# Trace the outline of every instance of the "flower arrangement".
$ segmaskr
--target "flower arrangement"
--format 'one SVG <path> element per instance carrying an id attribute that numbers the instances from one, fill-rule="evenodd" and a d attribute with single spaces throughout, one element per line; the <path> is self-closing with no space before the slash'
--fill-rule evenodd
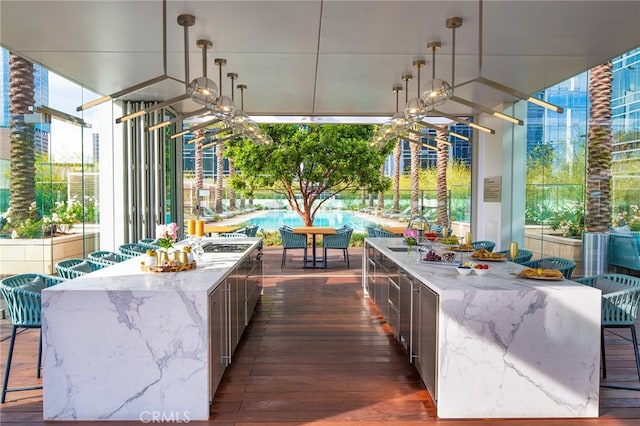
<path id="1" fill-rule="evenodd" d="M 156 230 L 157 245 L 162 248 L 167 249 L 171 248 L 177 239 L 178 225 L 173 222 L 168 224 L 163 224 L 157 225 Z"/>
<path id="2" fill-rule="evenodd" d="M 415 229 L 411 229 L 407 228 L 403 233 L 404 240 L 407 245 L 408 245 L 410 251 L 413 246 L 417 245 L 417 239 L 419 235 L 419 231 Z"/>

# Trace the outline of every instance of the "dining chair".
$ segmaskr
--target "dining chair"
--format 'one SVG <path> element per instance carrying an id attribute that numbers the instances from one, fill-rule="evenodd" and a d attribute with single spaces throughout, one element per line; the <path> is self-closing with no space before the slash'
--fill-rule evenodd
<path id="1" fill-rule="evenodd" d="M 222 238 L 248 238 L 248 235 L 244 233 L 238 232 L 228 232 L 224 233 L 220 233 L 218 236 Z"/>
<path id="2" fill-rule="evenodd" d="M 304 252 L 303 257 L 303 264 L 306 265 L 307 259 L 307 234 L 297 234 L 293 232 L 292 228 L 285 225 L 282 225 L 279 229 L 281 236 L 283 249 L 281 263 L 281 267 L 284 268 L 286 261 L 286 254 L 287 250 L 299 249 L 303 249 Z"/>
<path id="3" fill-rule="evenodd" d="M 259 225 L 249 225 L 243 229 L 244 233 L 249 237 L 256 237 L 257 233 L 259 229 Z"/>
<path id="4" fill-rule="evenodd" d="M 328 234 L 323 236 L 323 248 L 324 268 L 326 269 L 328 261 L 327 260 L 327 249 L 337 249 L 342 250 L 344 259 L 346 261 L 348 269 L 350 266 L 349 255 L 348 250 L 353 229 L 345 226 L 345 227 L 338 229 L 335 234 Z"/>
<path id="5" fill-rule="evenodd" d="M 146 253 L 147 248 L 139 244 L 133 243 L 124 244 L 119 246 L 118 250 L 124 255 L 130 258 L 138 256 Z"/>
<path id="6" fill-rule="evenodd" d="M 367 231 L 367 236 L 371 238 L 373 238 L 377 237 L 377 232 L 375 227 L 371 226 L 368 226 L 366 227 Z"/>
<path id="7" fill-rule="evenodd" d="M 41 328 L 41 291 L 45 288 L 52 286 L 64 281 L 61 277 L 30 273 L 16 275 L 0 280 L 0 292 L 4 298 L 12 326 L 2 390 L 1 402 L 5 403 L 7 392 L 42 389 L 42 386 L 31 386 L 8 388 L 8 383 L 17 331 L 20 328 Z M 37 360 L 36 377 L 40 378 L 41 374 L 42 348 L 42 337 L 41 332 Z"/>
<path id="8" fill-rule="evenodd" d="M 109 251 L 104 250 L 102 251 L 96 251 L 88 254 L 88 259 L 98 263 L 103 263 L 106 267 L 123 261 L 129 259 L 124 255 Z"/>
<path id="9" fill-rule="evenodd" d="M 507 260 L 512 261 L 515 263 L 521 264 L 530 260 L 533 255 L 534 254 L 530 251 L 525 249 L 519 249 L 518 254 L 515 259 L 512 260 L 509 250 L 502 250 L 495 253 L 499 253 L 504 254 L 507 259 Z"/>
<path id="10" fill-rule="evenodd" d="M 556 269 L 560 271 L 566 279 L 571 279 L 572 273 L 576 266 L 576 262 L 569 259 L 562 258 L 556 257 L 547 257 L 545 258 L 537 259 L 533 261 L 523 262 L 521 263 L 523 266 L 531 268 Z"/>
<path id="11" fill-rule="evenodd" d="M 69 259 L 58 262 L 55 266 L 58 276 L 59 276 L 65 279 L 73 279 L 94 271 L 101 269 L 107 266 L 106 264 L 87 259 L 73 258 L 74 259 Z"/>
<path id="12" fill-rule="evenodd" d="M 475 241 L 471 242 L 471 246 L 472 245 L 474 250 L 477 250 L 484 249 L 490 252 L 492 252 L 495 247 L 495 242 L 489 241 Z"/>
<path id="13" fill-rule="evenodd" d="M 140 240 L 139 240 L 137 244 L 142 246 L 148 249 L 155 249 L 153 250 L 160 248 L 160 246 L 158 246 L 156 242 L 157 240 L 153 238 L 145 238 Z"/>
<path id="14" fill-rule="evenodd" d="M 601 360 L 603 372 L 603 378 L 607 377 L 604 332 L 605 328 L 630 328 L 638 376 L 640 381 L 640 354 L 635 326 L 640 302 L 640 277 L 636 277 L 622 274 L 603 274 L 594 276 L 579 278 L 574 281 L 602 290 L 601 321 Z"/>
<path id="15" fill-rule="evenodd" d="M 402 238 L 402 235 L 398 235 L 381 228 L 379 229 L 377 229 L 377 237 L 384 238 Z"/>

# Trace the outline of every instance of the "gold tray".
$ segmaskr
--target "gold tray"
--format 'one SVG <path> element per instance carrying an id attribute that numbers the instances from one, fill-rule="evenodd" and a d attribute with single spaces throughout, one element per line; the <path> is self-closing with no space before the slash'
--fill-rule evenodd
<path id="1" fill-rule="evenodd" d="M 498 258 L 490 258 L 478 257 L 471 255 L 470 258 L 477 260 L 485 261 L 490 262 L 506 262 L 507 260 L 507 258 L 506 257 Z"/>
<path id="2" fill-rule="evenodd" d="M 145 272 L 180 272 L 195 269 L 197 265 L 195 261 L 188 264 L 175 265 L 153 266 L 148 266 L 141 262 L 141 270 Z"/>

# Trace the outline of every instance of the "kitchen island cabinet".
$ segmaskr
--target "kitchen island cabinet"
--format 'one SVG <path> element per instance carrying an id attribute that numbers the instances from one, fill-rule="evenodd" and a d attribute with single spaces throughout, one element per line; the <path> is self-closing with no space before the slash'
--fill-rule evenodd
<path id="1" fill-rule="evenodd" d="M 42 291 L 44 372 L 43 387 L 43 416 L 45 420 L 130 420 L 148 422 L 154 419 L 183 423 L 193 420 L 208 420 L 213 395 L 259 299 L 262 283 L 260 238 L 247 238 L 241 240 L 204 239 L 226 245 L 243 244 L 241 252 L 224 252 L 206 253 L 193 270 L 181 272 L 153 273 L 141 271 L 141 257 L 131 259 Z"/>
<path id="2" fill-rule="evenodd" d="M 459 276 L 454 266 L 422 262 L 414 256 L 409 258 L 401 239 L 367 238 L 363 260 L 363 292 L 370 297 L 377 274 L 370 271 L 373 266 L 394 263 L 397 269 L 392 278 L 400 287 L 399 314 L 399 333 L 397 337 L 406 348 L 409 361 L 413 362 L 436 403 L 438 416 L 442 418 L 524 418 L 547 417 L 597 417 L 599 405 L 600 317 L 601 294 L 599 290 L 570 281 L 544 281 L 521 279 L 511 273 L 511 262 L 493 262 L 487 276 Z M 388 304 L 376 296 L 372 301 L 386 311 L 385 318 L 392 324 L 397 318 L 389 318 Z M 515 265 L 516 273 L 523 266 Z"/>

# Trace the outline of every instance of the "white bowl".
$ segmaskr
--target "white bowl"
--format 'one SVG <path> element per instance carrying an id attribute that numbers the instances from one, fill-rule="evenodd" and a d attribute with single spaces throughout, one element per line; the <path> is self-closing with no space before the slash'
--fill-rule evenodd
<path id="1" fill-rule="evenodd" d="M 473 268 L 474 273 L 477 275 L 482 276 L 487 274 L 490 270 L 491 269 L 481 269 Z"/>
<path id="2" fill-rule="evenodd" d="M 457 272 L 461 275 L 467 275 L 471 274 L 472 270 L 470 267 L 456 267 Z"/>

